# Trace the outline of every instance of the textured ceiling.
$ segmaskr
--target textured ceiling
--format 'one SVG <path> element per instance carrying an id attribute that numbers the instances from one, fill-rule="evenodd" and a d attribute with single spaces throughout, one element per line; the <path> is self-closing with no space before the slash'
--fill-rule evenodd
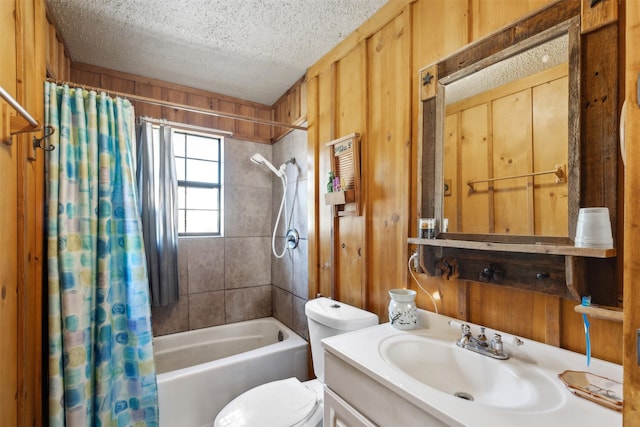
<path id="1" fill-rule="evenodd" d="M 49 10 L 74 62 L 85 63 L 202 89 L 226 95 L 271 105 L 304 74 L 306 70 L 377 11 L 388 0 L 47 0 Z"/>
<path id="2" fill-rule="evenodd" d="M 466 77 L 446 85 L 446 104 L 451 104 L 504 85 L 568 62 L 569 58 L 568 47 L 568 37 L 566 34 L 528 49 L 516 55 L 481 69 Z"/>

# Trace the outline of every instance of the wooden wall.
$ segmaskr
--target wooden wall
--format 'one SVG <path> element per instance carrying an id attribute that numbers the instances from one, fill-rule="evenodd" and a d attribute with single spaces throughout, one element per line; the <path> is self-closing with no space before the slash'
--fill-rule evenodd
<path id="1" fill-rule="evenodd" d="M 634 41 L 640 40 L 640 1 L 626 0 L 626 50 L 625 116 L 625 126 L 626 156 L 624 197 L 625 201 L 624 228 L 625 253 L 624 258 L 624 358 L 624 425 L 629 426 L 640 425 L 640 367 L 637 361 L 637 348 L 638 342 L 637 331 L 640 326 L 640 289 L 638 285 L 640 274 L 640 219 L 640 143 L 640 99 L 638 99 L 637 87 L 640 76 L 640 51 Z"/>
<path id="2" fill-rule="evenodd" d="M 75 83 L 104 89 L 110 91 L 132 94 L 154 99 L 253 118 L 270 121 L 299 125 L 306 121 L 306 84 L 303 77 L 297 82 L 272 106 L 257 103 L 202 90 L 90 65 L 71 62 L 70 80 Z M 270 144 L 288 133 L 290 129 L 252 122 L 183 111 L 170 107 L 164 107 L 135 101 L 136 116 L 145 116 L 233 132 L 233 137 L 237 139 Z"/>
<path id="3" fill-rule="evenodd" d="M 41 136 L 42 132 L 14 135 L 12 145 L 0 144 L 0 247 L 0 426 L 30 426 L 43 425 L 42 410 L 42 297 L 44 182 L 44 153 L 39 150 L 35 151 L 29 147 L 33 136 Z M 45 77 L 46 23 L 44 0 L 8 0 L 0 2 L 0 85 L 16 99 L 39 123 L 43 123 L 43 81 Z M 1 107 L 15 116 L 10 126 L 12 131 L 30 127 L 17 118 L 12 107 Z"/>
<path id="4" fill-rule="evenodd" d="M 71 74 L 71 60 L 65 46 L 64 40 L 61 39 L 53 22 L 51 17 L 47 14 L 47 32 L 46 55 L 46 61 L 47 77 L 63 81 L 69 81 Z"/>
<path id="5" fill-rule="evenodd" d="M 387 321 L 388 290 L 397 287 L 417 288 L 408 275 L 407 263 L 411 249 L 406 242 L 408 237 L 415 235 L 417 212 L 418 74 L 420 69 L 552 2 L 547 0 L 399 0 L 389 2 L 372 18 L 309 69 L 307 75 L 310 165 L 309 198 L 310 225 L 309 294 L 321 293 L 371 310 Z M 420 284 L 430 292 L 438 291 L 441 297 L 438 305 L 441 313 L 580 352 L 585 349 L 582 319 L 573 309 L 574 302 L 556 297 L 471 282 L 451 282 L 419 275 Z M 351 132 L 362 134 L 362 164 L 363 216 L 334 218 L 330 207 L 324 205 L 322 195 L 329 168 L 326 143 Z M 591 323 L 593 356 L 622 363 L 622 324 L 594 319 Z M 419 290 L 418 306 L 433 311 L 430 299 Z"/>
<path id="6" fill-rule="evenodd" d="M 307 97 L 306 74 L 293 84 L 291 88 L 276 101 L 272 107 L 272 111 L 273 121 L 297 125 L 303 125 L 307 118 Z M 286 134 L 290 132 L 291 128 L 284 128 L 276 127 L 272 137 L 272 142 L 278 141 Z"/>
<path id="7" fill-rule="evenodd" d="M 105 90 L 132 94 L 165 101 L 246 116 L 272 120 L 272 110 L 270 106 L 255 103 L 167 82 L 80 63 L 71 63 L 71 81 L 77 84 L 84 84 L 88 86 L 101 88 Z M 239 139 L 265 143 L 270 143 L 273 131 L 271 126 L 178 110 L 174 108 L 135 102 L 136 116 L 145 116 L 233 132 L 234 138 Z"/>

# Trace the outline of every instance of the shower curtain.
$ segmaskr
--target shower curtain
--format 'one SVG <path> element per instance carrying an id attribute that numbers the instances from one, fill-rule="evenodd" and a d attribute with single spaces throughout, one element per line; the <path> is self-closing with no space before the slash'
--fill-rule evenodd
<path id="1" fill-rule="evenodd" d="M 158 426 L 158 415 L 155 364 L 153 356 L 148 282 L 135 186 L 132 154 L 134 109 L 129 101 L 46 82 L 45 87 L 45 124 L 55 127 L 55 150 L 47 155 L 47 214 L 49 358 L 49 423 L 51 427 L 74 426 Z"/>
<path id="2" fill-rule="evenodd" d="M 178 218 L 177 207 L 178 187 L 172 141 L 172 127 L 161 125 L 156 133 L 152 124 L 143 120 L 136 126 L 137 154 L 137 163 L 136 176 L 145 245 L 152 304 L 154 306 L 164 306 L 174 303 L 179 300 L 178 247 Z"/>

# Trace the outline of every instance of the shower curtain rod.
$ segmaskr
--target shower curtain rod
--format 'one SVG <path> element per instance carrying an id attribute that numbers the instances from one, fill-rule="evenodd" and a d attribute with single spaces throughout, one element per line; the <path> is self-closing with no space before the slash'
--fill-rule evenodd
<path id="1" fill-rule="evenodd" d="M 171 121 L 164 119 L 159 119 L 145 116 L 137 117 L 137 122 L 147 122 L 152 124 L 161 125 L 166 125 L 176 129 L 190 130 L 194 130 L 199 132 L 217 134 L 222 134 L 230 137 L 233 136 L 233 132 L 224 130 L 209 128 L 201 126 L 193 125 Z"/>
<path id="2" fill-rule="evenodd" d="M 20 114 L 29 124 L 33 128 L 39 128 L 40 126 L 37 120 L 32 117 L 21 104 L 16 101 L 5 89 L 0 86 L 0 97 L 2 98 Z"/>
<path id="3" fill-rule="evenodd" d="M 308 127 L 295 125 L 258 118 L 254 118 L 231 113 L 181 104 L 168 101 L 163 101 L 137 95 L 114 91 L 65 81 L 63 82 L 48 78 L 47 81 L 53 83 L 67 85 L 74 88 L 80 88 L 91 91 L 102 92 L 134 101 L 154 105 L 169 107 L 180 110 L 207 115 L 232 119 L 260 124 L 306 131 Z"/>

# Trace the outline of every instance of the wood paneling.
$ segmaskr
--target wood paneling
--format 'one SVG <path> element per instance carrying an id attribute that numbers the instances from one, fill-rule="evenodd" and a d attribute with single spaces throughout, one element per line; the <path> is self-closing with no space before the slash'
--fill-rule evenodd
<path id="1" fill-rule="evenodd" d="M 486 232 L 493 229 L 493 221 L 489 221 L 491 209 L 489 203 L 488 191 L 469 192 L 466 181 L 480 179 L 489 175 L 490 157 L 488 126 L 488 117 L 489 112 L 486 105 L 480 105 L 463 112 L 455 123 L 455 129 L 460 136 L 460 143 L 456 148 L 459 164 L 454 167 L 452 171 L 445 169 L 444 173 L 445 179 L 456 180 L 457 186 L 452 188 L 452 197 L 460 201 L 455 204 L 461 208 L 456 210 L 459 217 L 458 231 L 471 233 Z M 450 226 L 450 231 L 456 230 L 454 220 Z M 449 200 L 445 198 L 445 203 Z"/>
<path id="2" fill-rule="evenodd" d="M 580 189 L 589 188 L 589 192 L 581 191 L 580 199 L 581 207 L 607 206 L 610 214 L 612 231 L 618 228 L 618 217 L 616 199 L 619 189 L 617 175 L 619 158 L 618 149 L 619 73 L 618 69 L 619 63 L 617 46 L 609 41 L 618 39 L 618 24 L 614 23 L 583 36 L 581 47 L 581 61 L 588 71 L 593 69 L 593 73 L 584 73 L 581 89 L 588 101 L 581 110 L 581 144 L 580 156 L 582 169 L 587 172 L 580 174 Z M 618 273 L 615 259 L 592 261 L 586 264 L 586 274 L 590 280 L 609 285 L 590 289 L 594 300 L 603 305 L 616 305 L 618 301 L 617 294 Z M 613 231 L 614 245 L 623 246 L 617 240 L 617 233 Z"/>
<path id="3" fill-rule="evenodd" d="M 17 397 L 19 377 L 17 368 L 18 362 L 18 290 L 17 283 L 18 279 L 17 260 L 18 231 L 16 227 L 17 221 L 17 163 L 17 151 L 15 144 L 11 145 L 0 144 L 0 180 L 3 184 L 0 194 L 0 238 L 3 243 L 0 247 L 0 347 L 4 350 L 0 351 L 0 425 L 17 425 Z M 11 21 L 9 27 L 14 28 Z"/>
<path id="4" fill-rule="evenodd" d="M 405 287 L 407 272 L 405 267 L 408 256 L 406 241 L 410 216 L 408 193 L 410 186 L 410 155 L 411 151 L 410 118 L 412 98 L 411 93 L 411 10 L 409 6 L 369 39 L 367 46 L 368 76 L 368 125 L 365 160 L 362 173 L 364 186 L 365 214 L 367 242 L 366 253 L 373 256 L 367 258 L 367 291 L 369 308 L 376 312 L 382 321 L 387 319 L 388 290 L 392 288 Z"/>
<path id="5" fill-rule="evenodd" d="M 0 180 L 2 187 L 0 194 L 0 239 L 2 246 L 0 253 L 0 379 L 0 424 L 10 426 L 43 425 L 42 400 L 43 373 L 42 368 L 42 293 L 44 173 L 44 155 L 42 151 L 35 152 L 30 145 L 33 133 L 14 135 L 12 145 L 0 144 Z M 45 77 L 46 33 L 48 29 L 43 1 L 15 0 L 0 3 L 0 44 L 3 55 L 0 64 L 0 83 L 38 122 L 43 123 L 43 104 L 42 83 Z"/>
<path id="6" fill-rule="evenodd" d="M 307 120 L 306 76 L 303 76 L 284 94 L 273 104 L 273 120 L 279 122 L 295 124 L 300 124 Z M 274 129 L 274 140 L 282 138 L 285 134 L 289 133 L 292 129 L 279 128 Z"/>
<path id="7" fill-rule="evenodd" d="M 515 176 L 532 170 L 532 135 L 533 131 L 531 121 L 532 113 L 531 109 L 532 105 L 530 91 L 526 90 L 497 100 L 492 103 L 491 118 L 492 140 L 492 163 L 493 177 Z M 501 234 L 511 234 L 520 235 L 533 234 L 533 224 L 528 194 L 529 178 L 520 178 L 511 180 L 495 181 L 493 185 L 493 204 L 494 232 Z"/>
<path id="8" fill-rule="evenodd" d="M 106 69 L 86 64 L 72 64 L 70 80 L 76 83 L 112 91 L 126 93 L 239 115 L 246 117 L 299 125 L 307 120 L 306 77 L 301 78 L 272 106 L 265 105 L 171 83 Z M 157 106 L 141 102 L 134 102 L 137 115 L 164 119 L 233 132 L 234 138 L 264 143 L 271 143 L 281 138 L 292 130 L 242 120 L 235 120 L 231 118 L 204 115 L 191 112 L 180 111 L 174 108 Z"/>
<path id="9" fill-rule="evenodd" d="M 417 0 L 394 0 L 386 3 L 381 9 L 330 51 L 321 58 L 307 70 L 307 77 L 312 78 L 324 72 L 329 67 L 337 61 L 347 55 L 353 48 L 373 34 L 379 31 L 399 14 L 404 12 L 407 5 Z"/>
<path id="10" fill-rule="evenodd" d="M 489 325 L 503 331 L 526 337 L 534 337 L 537 326 L 531 319 L 545 319 L 545 296 L 530 292 L 506 289 L 490 285 L 479 284 L 472 282 L 469 287 L 471 314 L 469 321 L 483 325 Z M 483 310 L 474 310 L 473 307 L 483 307 Z"/>
<path id="11" fill-rule="evenodd" d="M 640 327 L 640 248 L 638 244 L 640 237 L 640 146 L 640 101 L 637 94 L 638 81 L 640 72 L 640 50 L 635 42 L 640 39 L 640 1 L 626 1 L 626 43 L 625 84 L 624 99 L 626 99 L 624 132 L 625 136 L 626 157 L 624 195 L 624 240 L 625 244 L 624 261 L 624 329 L 623 333 L 624 353 L 624 398 L 625 404 L 623 410 L 625 425 L 630 426 L 640 425 L 640 365 L 638 361 L 637 348 L 638 342 L 637 331 Z"/>
<path id="12" fill-rule="evenodd" d="M 568 126 L 568 113 L 567 108 L 568 78 L 561 78 L 533 88 L 532 96 L 533 100 L 533 171 L 541 171 L 553 169 L 556 164 L 568 164 Z M 534 203 L 535 209 L 534 216 L 534 234 L 538 235 L 557 236 L 568 235 L 568 193 L 565 185 L 556 184 L 556 175 L 545 175 L 537 177 L 534 181 Z"/>
<path id="13" fill-rule="evenodd" d="M 192 106 L 203 108 L 215 109 L 212 106 L 213 102 L 213 98 L 200 94 L 188 93 L 186 97 L 186 104 Z M 205 115 L 201 114 L 199 115 L 195 115 L 192 119 L 192 124 L 198 126 L 218 129 L 217 124 L 217 117 L 213 116 Z"/>
<path id="14" fill-rule="evenodd" d="M 54 25 L 50 23 L 48 26 L 48 32 L 47 55 L 47 64 L 50 71 L 50 75 L 54 78 L 59 78 L 58 73 L 59 69 L 58 62 L 59 58 L 58 51 L 61 47 L 57 39 L 56 29 Z"/>
<path id="15" fill-rule="evenodd" d="M 435 63 L 438 59 L 444 57 L 461 48 L 469 42 L 468 25 L 470 17 L 468 12 L 469 0 L 450 0 L 448 1 L 419 1 L 412 4 L 413 11 L 412 16 L 412 43 L 413 47 L 412 76 L 412 86 L 411 93 L 416 94 L 422 86 L 422 81 L 418 78 L 420 69 L 427 65 Z M 415 230 L 417 226 L 417 218 L 433 216 L 433 212 L 428 209 L 423 209 L 422 202 L 418 200 L 417 182 L 418 162 L 422 160 L 423 153 L 418 153 L 417 136 L 425 130 L 435 136 L 435 129 L 423 129 L 423 121 L 418 119 L 421 110 L 418 97 L 413 97 L 412 102 L 412 153 L 410 202 L 412 206 L 418 207 L 411 219 L 409 230 Z M 433 29 L 447 27 L 448 31 L 435 31 Z M 443 304 L 451 300 L 447 299 Z"/>
<path id="16" fill-rule="evenodd" d="M 136 90 L 138 95 L 155 99 L 162 99 L 162 87 L 143 82 L 136 83 Z M 135 106 L 136 115 L 155 118 L 162 117 L 163 106 L 144 103 L 137 103 Z M 100 83 L 99 80 L 99 75 L 78 70 L 74 70 L 74 74 L 83 81 L 90 81 L 92 78 L 98 82 L 94 83 L 86 83 L 91 86 L 98 87 Z"/>
<path id="17" fill-rule="evenodd" d="M 317 103 L 317 134 L 316 138 L 317 144 L 313 147 L 314 151 L 313 157 L 317 159 L 316 180 L 316 206 L 313 211 L 318 221 L 317 271 L 315 274 L 317 278 L 317 292 L 325 296 L 333 296 L 335 292 L 333 285 L 334 284 L 332 276 L 334 270 L 333 261 L 334 238 L 333 233 L 333 212 L 332 207 L 321 204 L 320 199 L 326 191 L 330 165 L 329 152 L 326 148 L 326 143 L 336 138 L 334 112 L 334 66 L 315 78 L 317 87 L 317 95 L 310 104 Z M 310 275 L 313 270 L 310 264 Z M 311 141 L 308 142 L 311 150 Z"/>
<path id="18" fill-rule="evenodd" d="M 19 235 L 18 256 L 18 268 L 22 273 L 19 282 L 19 321 L 18 336 L 21 343 L 18 356 L 19 362 L 18 367 L 23 383 L 19 398 L 19 425 L 39 425 L 43 423 L 42 404 L 43 367 L 42 360 L 42 300 L 43 296 L 42 277 L 44 259 L 43 251 L 44 173 L 44 152 L 33 148 L 31 143 L 33 134 L 25 134 L 18 138 L 18 157 L 20 161 L 18 168 L 18 231 Z M 45 6 L 42 1 L 22 1 L 18 2 L 22 26 L 22 67 L 18 69 L 18 89 L 23 105 L 39 122 L 43 123 L 44 100 L 42 82 L 46 74 L 45 54 L 46 36 L 46 19 Z M 64 54 L 60 62 L 64 64 Z"/>
<path id="19" fill-rule="evenodd" d="M 315 77 L 308 80 L 306 87 L 308 96 L 307 101 L 308 120 L 307 143 L 308 150 L 307 163 L 307 201 L 308 223 L 308 294 L 310 298 L 320 293 L 320 271 L 321 247 L 327 247 L 321 240 L 320 229 L 320 198 L 324 192 L 320 191 L 319 168 L 320 159 L 319 152 L 319 130 L 318 121 L 320 116 L 319 111 L 319 78 Z"/>
<path id="20" fill-rule="evenodd" d="M 162 106 L 162 118 L 171 121 L 182 123 L 187 123 L 192 124 L 190 120 L 187 119 L 188 112 L 170 107 L 166 107 Z M 186 104 L 187 94 L 186 92 L 169 88 L 162 88 L 162 100 L 182 104 Z M 108 87 L 101 83 L 101 88 L 108 88 Z M 228 131 L 228 128 L 223 129 Z"/>
<path id="21" fill-rule="evenodd" d="M 71 61 L 63 43 L 58 36 L 55 25 L 51 20 L 49 16 L 47 16 L 47 25 L 37 30 L 44 32 L 45 41 L 43 47 L 46 60 L 46 68 L 48 77 L 63 81 L 68 81 L 70 78 L 70 69 Z"/>
<path id="22" fill-rule="evenodd" d="M 366 150 L 366 143 L 367 81 L 366 42 L 362 42 L 336 64 L 335 81 L 336 103 L 335 126 L 337 138 L 356 132 L 361 134 L 360 153 Z M 366 240 L 364 217 L 360 216 L 334 218 L 334 236 L 339 236 L 334 240 L 336 293 L 335 298 L 344 302 L 358 306 L 364 306 L 366 293 L 366 280 L 364 276 L 365 271 L 364 267 Z M 329 174 L 327 169 L 325 176 Z"/>
<path id="23" fill-rule="evenodd" d="M 525 16 L 534 11 L 558 0 L 501 0 L 497 1 L 489 0 L 470 0 L 471 6 L 471 17 L 470 24 L 472 37 L 471 41 L 478 40 L 506 26 L 511 23 L 517 18 Z"/>
<path id="24" fill-rule="evenodd" d="M 469 24 L 471 17 L 469 13 L 470 0 L 449 0 L 447 1 L 418 1 L 413 4 L 413 23 L 412 27 L 413 39 L 413 69 L 412 76 L 417 76 L 420 69 L 445 57 L 466 45 L 471 41 L 469 30 Z M 441 31 L 444 27 L 447 31 Z"/>
<path id="25" fill-rule="evenodd" d="M 244 116 L 271 120 L 273 113 L 273 107 L 257 103 L 171 83 L 107 69 L 86 64 L 72 63 L 71 68 L 71 80 L 75 83 L 100 88 L 109 91 L 133 94 L 176 103 L 196 106 Z M 207 116 L 201 114 L 179 110 L 171 107 L 161 107 L 140 102 L 135 102 L 136 115 L 163 119 L 201 126 L 205 125 L 217 129 L 233 132 L 235 139 L 245 140 L 263 143 L 272 143 L 274 136 L 272 126 L 258 124 L 242 120 L 235 120 L 230 118 Z M 296 87 L 297 92 L 302 92 L 302 87 Z M 299 103 L 302 98 L 298 97 L 294 99 Z M 292 122 L 284 120 L 287 124 Z"/>
<path id="26" fill-rule="evenodd" d="M 10 146 L 0 142 L 0 180 L 2 187 L 0 194 L 0 252 L 0 342 L 0 373 L 0 425 L 17 425 L 18 413 L 17 398 L 19 380 L 18 375 L 18 323 L 17 254 L 18 236 L 16 227 L 17 221 L 17 187 L 15 183 L 17 178 L 17 151 L 14 144 Z M 14 15 L 15 1 L 4 2 L 0 8 L 0 43 L 3 53 L 3 59 L 0 65 L 0 85 L 15 98 L 16 92 L 16 28 Z M 2 136 L 10 132 L 8 121 L 2 120 Z M 0 100 L 0 105 L 6 105 L 5 111 L 15 114 L 7 104 Z"/>

